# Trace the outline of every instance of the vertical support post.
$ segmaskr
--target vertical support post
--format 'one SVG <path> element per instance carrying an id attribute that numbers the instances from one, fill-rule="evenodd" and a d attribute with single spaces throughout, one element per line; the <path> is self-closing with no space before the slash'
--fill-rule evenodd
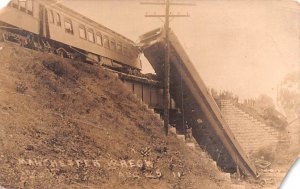
<path id="1" fill-rule="evenodd" d="M 164 99 L 163 97 L 164 115 L 163 117 L 164 121 L 164 132 L 167 137 L 168 133 L 169 119 L 170 99 L 170 51 L 169 36 L 170 28 L 169 30 L 170 17 L 189 17 L 188 13 L 187 15 L 180 14 L 174 15 L 170 15 L 170 5 L 193 5 L 195 4 L 187 3 L 170 3 L 171 0 L 165 0 L 165 3 L 157 2 L 142 2 L 142 4 L 157 5 L 166 5 L 165 10 L 165 15 L 156 15 L 158 14 L 148 15 L 147 13 L 146 17 L 157 17 L 155 18 L 161 17 L 165 17 L 164 32 L 165 30 L 165 51 L 164 72 Z"/>
<path id="2" fill-rule="evenodd" d="M 169 52 L 170 48 L 169 43 L 169 14 L 170 4 L 169 0 L 166 0 L 166 5 L 165 24 L 165 53 L 164 75 L 164 129 L 166 137 L 168 134 L 169 117 L 170 99 L 170 91 L 169 93 L 170 87 L 169 83 L 170 81 L 170 56 Z"/>
<path id="3" fill-rule="evenodd" d="M 241 176 L 240 170 L 238 165 L 238 161 L 236 157 L 236 167 L 237 175 L 237 179 L 240 180 Z"/>

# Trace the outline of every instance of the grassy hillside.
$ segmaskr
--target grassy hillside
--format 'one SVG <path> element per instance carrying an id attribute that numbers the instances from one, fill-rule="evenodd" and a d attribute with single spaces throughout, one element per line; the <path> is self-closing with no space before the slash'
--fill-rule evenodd
<path id="1" fill-rule="evenodd" d="M 173 135 L 167 137 L 163 135 L 161 121 L 126 89 L 120 81 L 113 75 L 96 66 L 59 58 L 53 55 L 47 55 L 12 45 L 0 43 L 0 165 L 0 185 L 9 188 L 101 188 L 105 189 L 116 188 L 144 189 L 184 188 L 230 188 L 230 183 L 224 180 L 223 175 L 212 163 L 205 153 L 188 148 Z"/>

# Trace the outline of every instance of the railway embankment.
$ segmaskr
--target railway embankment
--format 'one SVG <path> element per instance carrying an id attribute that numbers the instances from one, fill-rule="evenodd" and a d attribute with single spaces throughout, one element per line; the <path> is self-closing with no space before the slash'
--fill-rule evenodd
<path id="1" fill-rule="evenodd" d="M 165 137 L 163 133 L 161 120 L 124 87 L 122 83 L 113 75 L 97 66 L 73 61 L 48 54 L 41 53 L 0 42 L 0 171 L 0 185 L 8 189 L 15 188 L 101 188 L 109 189 L 136 188 L 154 189 L 175 188 L 232 188 L 231 183 L 215 165 L 205 152 L 188 147 L 173 134 Z"/>

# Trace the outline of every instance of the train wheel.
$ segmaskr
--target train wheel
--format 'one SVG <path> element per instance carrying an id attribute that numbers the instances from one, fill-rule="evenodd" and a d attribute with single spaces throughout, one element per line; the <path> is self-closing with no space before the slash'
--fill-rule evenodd
<path id="1" fill-rule="evenodd" d="M 79 53 L 76 52 L 71 54 L 71 59 L 78 61 L 82 61 L 83 59 Z"/>
<path id="2" fill-rule="evenodd" d="M 2 34 L 2 39 L 3 41 L 7 41 L 7 34 L 5 33 Z"/>
<path id="3" fill-rule="evenodd" d="M 19 41 L 19 45 L 22 47 L 25 47 L 26 42 L 24 40 L 20 39 Z"/>
<path id="4" fill-rule="evenodd" d="M 2 33 L 1 31 L 0 36 L 0 41 L 3 42 L 5 41 L 5 33 Z"/>
<path id="5" fill-rule="evenodd" d="M 58 49 L 60 50 L 57 50 L 57 53 L 60 57 L 65 58 L 66 58 L 66 54 L 62 49 Z"/>

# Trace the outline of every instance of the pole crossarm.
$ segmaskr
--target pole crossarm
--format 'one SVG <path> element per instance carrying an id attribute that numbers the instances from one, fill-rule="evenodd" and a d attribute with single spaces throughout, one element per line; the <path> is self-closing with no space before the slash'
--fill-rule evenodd
<path id="1" fill-rule="evenodd" d="M 165 5 L 167 4 L 163 2 L 159 3 L 161 2 L 142 2 L 139 4 L 146 5 Z M 177 6 L 175 5 L 184 6 L 196 6 L 196 4 L 194 3 L 169 3 L 169 5 L 174 5 Z"/>
<path id="2" fill-rule="evenodd" d="M 150 14 L 152 15 L 148 14 L 150 15 L 146 14 L 145 17 L 166 17 L 166 15 L 158 14 Z M 190 17 L 190 15 L 188 14 L 181 14 L 177 15 L 169 15 L 169 17 Z"/>

